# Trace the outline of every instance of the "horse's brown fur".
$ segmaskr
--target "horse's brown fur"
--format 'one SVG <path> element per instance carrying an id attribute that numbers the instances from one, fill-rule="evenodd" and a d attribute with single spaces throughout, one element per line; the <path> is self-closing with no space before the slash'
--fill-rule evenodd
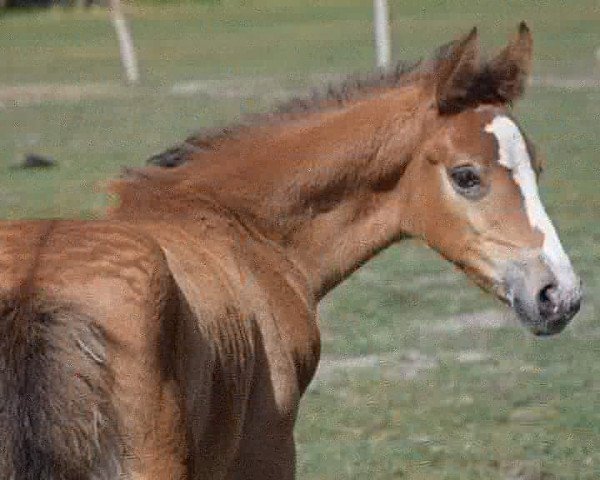
<path id="1" fill-rule="evenodd" d="M 18 455 L 32 455 L 40 441 L 55 440 L 47 452 L 60 460 L 54 478 L 101 478 L 117 448 L 121 455 L 116 464 L 128 479 L 291 479 L 294 475 L 293 428 L 300 398 L 318 365 L 320 347 L 316 304 L 326 293 L 377 252 L 405 236 L 419 236 L 489 289 L 496 273 L 488 258 L 504 258 L 539 247 L 539 235 L 525 222 L 518 190 L 504 169 L 497 164 L 495 143 L 481 128 L 497 112 L 508 113 L 506 105 L 520 95 L 529 64 L 530 34 L 523 25 L 516 42 L 488 63 L 475 58 L 475 34 L 444 47 L 435 60 L 417 68 L 346 87 L 305 103 L 297 101 L 257 123 L 190 139 L 186 148 L 168 152 L 177 160 L 189 160 L 184 166 L 167 170 L 154 167 L 130 172 L 112 187 L 121 199 L 107 220 L 92 222 L 5 222 L 0 229 L 0 268 L 2 359 L 9 367 L 0 377 L 9 406 L 23 405 L 20 421 L 0 416 L 1 428 L 8 426 L 12 436 L 0 459 L 0 474 L 15 473 L 15 480 L 32 478 L 35 469 Z M 23 339 L 38 338 L 55 351 L 53 359 L 34 373 L 41 383 L 56 381 L 46 392 L 48 405 L 68 404 L 66 411 L 54 408 L 36 428 L 17 435 L 18 424 L 33 411 L 19 388 L 43 357 Z M 444 172 L 466 155 L 477 163 L 495 189 L 490 198 L 475 205 L 448 193 Z M 99 431 L 88 419 L 94 409 L 110 417 Z M 57 445 L 58 438 L 77 438 L 77 446 Z M 75 369 L 87 380 L 83 383 L 71 374 Z M 65 456 L 69 448 L 80 449 L 72 458 Z M 29 453 L 16 454 L 19 445 Z M 17 359 L 33 358 L 31 365 Z"/>

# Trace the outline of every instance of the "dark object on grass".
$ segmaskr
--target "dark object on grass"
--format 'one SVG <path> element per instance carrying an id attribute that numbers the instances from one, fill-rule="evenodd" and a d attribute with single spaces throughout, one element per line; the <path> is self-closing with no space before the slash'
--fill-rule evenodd
<path id="1" fill-rule="evenodd" d="M 17 168 L 46 168 L 53 167 L 57 166 L 57 162 L 50 157 L 45 156 L 37 154 L 26 154 L 24 159 L 22 163 L 17 166 Z"/>
<path id="2" fill-rule="evenodd" d="M 104 4 L 105 2 L 93 0 L 0 0 L 0 8 L 5 7 L 5 8 L 24 9 L 49 8 L 54 6 L 67 7 L 74 7 L 79 6 L 87 8 L 94 4 Z"/>
<path id="3" fill-rule="evenodd" d="M 51 0 L 6 0 L 3 5 L 9 8 L 21 8 L 25 9 L 30 8 L 48 8 L 52 6 L 54 2 Z"/>

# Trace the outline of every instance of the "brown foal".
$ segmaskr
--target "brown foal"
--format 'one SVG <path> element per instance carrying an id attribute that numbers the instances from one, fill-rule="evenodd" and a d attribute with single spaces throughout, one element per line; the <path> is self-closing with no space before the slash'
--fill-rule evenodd
<path id="1" fill-rule="evenodd" d="M 513 307 L 523 322 L 538 336 L 560 332 L 580 307 L 580 284 L 540 200 L 536 181 L 541 167 L 532 146 L 512 116 L 510 105 L 521 96 L 530 70 L 533 39 L 523 23 L 513 41 L 493 59 L 480 60 L 476 31 L 441 48 L 434 60 L 406 71 L 395 71 L 364 82 L 352 81 L 320 98 L 295 101 L 255 123 L 189 139 L 186 144 L 164 154 L 184 165 L 170 169 L 151 167 L 131 173 L 113 185 L 121 203 L 102 221 L 25 221 L 0 223 L 0 427 L 4 437 L 0 454 L 0 476 L 13 480 L 214 479 L 292 479 L 295 461 L 293 430 L 300 399 L 316 370 L 320 348 L 317 309 L 318 300 L 378 252 L 405 237 L 419 237 L 483 287 Z"/>

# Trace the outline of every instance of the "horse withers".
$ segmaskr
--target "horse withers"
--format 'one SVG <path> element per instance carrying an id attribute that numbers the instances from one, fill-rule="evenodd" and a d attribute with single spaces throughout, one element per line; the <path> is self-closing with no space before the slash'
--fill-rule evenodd
<path id="1" fill-rule="evenodd" d="M 541 166 L 532 144 L 514 118 L 511 106 L 523 93 L 532 60 L 532 36 L 524 23 L 513 41 L 494 58 L 480 60 L 476 31 L 441 48 L 432 60 L 413 68 L 399 69 L 364 80 L 352 80 L 320 97 L 294 100 L 259 120 L 187 139 L 186 147 L 167 151 L 177 166 L 170 169 L 153 167 L 131 172 L 112 187 L 122 202 L 100 221 L 4 222 L 0 227 L 0 429 L 3 433 L 0 476 L 12 479 L 293 479 L 295 460 L 293 429 L 300 399 L 317 367 L 320 350 L 317 305 L 322 297 L 379 251 L 407 237 L 418 237 L 511 307 L 536 336 L 560 333 L 580 307 L 580 283 L 541 202 L 536 185 Z"/>

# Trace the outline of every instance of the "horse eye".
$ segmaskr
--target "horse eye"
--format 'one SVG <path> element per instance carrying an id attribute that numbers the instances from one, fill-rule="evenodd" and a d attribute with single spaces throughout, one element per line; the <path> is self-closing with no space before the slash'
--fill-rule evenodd
<path id="1" fill-rule="evenodd" d="M 481 185 L 481 179 L 478 171 L 473 166 L 462 166 L 453 169 L 450 173 L 451 178 L 455 186 L 459 191 L 461 193 L 471 194 L 476 193 Z"/>

